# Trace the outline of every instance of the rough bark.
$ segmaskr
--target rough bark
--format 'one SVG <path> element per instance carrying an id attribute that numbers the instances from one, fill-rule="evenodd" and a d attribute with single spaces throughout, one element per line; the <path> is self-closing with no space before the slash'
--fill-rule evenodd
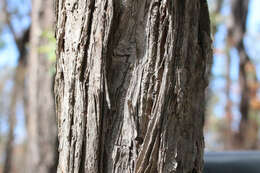
<path id="1" fill-rule="evenodd" d="M 87 1 L 83 0 L 57 0 L 57 28 L 56 32 L 57 44 L 57 69 L 55 81 L 55 94 L 58 123 L 59 149 L 59 163 L 57 172 L 62 173 L 82 172 L 95 173 L 126 173 L 130 172 L 141 173 L 154 172 L 167 173 L 171 172 L 194 173 L 201 173 L 203 165 L 203 153 L 204 143 L 203 136 L 204 108 L 205 104 L 204 91 L 208 83 L 208 76 L 210 71 L 212 56 L 209 20 L 208 8 L 205 0 L 182 1 L 176 0 L 126 1 L 106 0 Z"/>
<path id="2" fill-rule="evenodd" d="M 54 11 L 54 6 L 52 0 L 33 0 L 32 3 L 30 45 L 30 50 L 28 62 L 28 97 L 27 110 L 28 114 L 27 123 L 27 129 L 28 141 L 27 146 L 26 173 L 33 173 L 37 172 L 42 173 L 48 173 L 55 172 L 57 156 L 56 148 L 57 138 L 55 114 L 54 107 L 53 82 L 52 76 L 49 72 L 51 64 L 48 59 L 46 54 L 39 51 L 40 47 L 47 43 L 47 39 L 42 36 L 43 31 L 44 32 L 52 30 L 55 18 Z"/>
<path id="3" fill-rule="evenodd" d="M 229 44 L 237 49 L 239 56 L 239 80 L 241 92 L 240 107 L 241 118 L 239 128 L 239 132 L 236 138 L 237 138 L 236 142 L 237 148 L 250 149 L 255 148 L 255 142 L 251 143 L 247 141 L 253 137 L 248 133 L 251 125 L 249 117 L 250 111 L 250 100 L 252 99 L 251 94 L 251 90 L 250 83 L 257 83 L 256 75 L 254 76 L 252 81 L 249 76 L 249 72 L 247 67 L 253 65 L 245 49 L 244 44 L 244 36 L 246 32 L 246 24 L 248 9 L 249 0 L 231 0 L 231 19 L 230 24 L 228 27 L 228 32 Z M 257 135 L 252 138 L 257 139 Z"/>

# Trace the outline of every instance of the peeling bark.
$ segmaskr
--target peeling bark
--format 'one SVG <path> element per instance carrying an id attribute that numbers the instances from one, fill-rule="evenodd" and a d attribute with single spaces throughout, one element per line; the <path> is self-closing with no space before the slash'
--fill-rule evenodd
<path id="1" fill-rule="evenodd" d="M 201 173 L 203 164 L 203 151 L 204 145 L 203 134 L 204 112 L 205 103 L 204 91 L 208 83 L 208 76 L 210 71 L 212 56 L 209 20 L 208 8 L 205 0 L 182 1 L 174 0 L 129 1 L 99 0 L 92 1 L 76 0 L 58 0 L 57 5 L 57 27 L 56 31 L 57 45 L 57 68 L 55 82 L 55 94 L 58 125 L 59 147 L 59 159 L 58 172 L 118 173 L 131 172 L 139 173 L 156 172 L 163 172 Z"/>

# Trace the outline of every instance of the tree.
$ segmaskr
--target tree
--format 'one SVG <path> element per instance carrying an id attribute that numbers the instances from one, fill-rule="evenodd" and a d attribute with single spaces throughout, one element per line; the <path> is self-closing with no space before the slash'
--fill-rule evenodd
<path id="1" fill-rule="evenodd" d="M 14 150 L 14 131 L 16 124 L 16 105 L 19 99 L 18 99 L 21 94 L 19 94 L 24 88 L 24 83 L 26 68 L 26 57 L 27 53 L 26 49 L 26 45 L 29 39 L 29 29 L 24 29 L 19 35 L 18 33 L 15 29 L 11 21 L 11 18 L 15 16 L 21 15 L 18 10 L 13 14 L 9 11 L 8 10 L 8 4 L 7 0 L 3 0 L 2 2 L 1 0 L 2 9 L 4 17 L 4 22 L 3 22 L 9 30 L 13 37 L 19 53 L 18 64 L 15 70 L 15 72 L 13 82 L 14 82 L 11 95 L 8 118 L 8 124 L 9 128 L 7 136 L 7 140 L 5 150 L 5 159 L 3 173 L 7 173 L 12 172 L 14 166 L 13 162 Z"/>
<path id="2" fill-rule="evenodd" d="M 10 173 L 13 167 L 14 147 L 14 139 L 15 137 L 14 132 L 16 124 L 16 106 L 18 99 L 19 93 L 21 93 L 21 89 L 23 89 L 23 85 L 25 74 L 25 65 L 24 58 L 20 57 L 19 60 L 18 65 L 15 71 L 14 80 L 14 85 L 12 89 L 10 105 L 8 119 L 8 123 L 9 127 L 7 141 L 6 143 L 5 158 L 3 173 Z M 25 33 L 24 37 L 28 37 Z M 26 42 L 25 39 L 24 42 Z"/>
<path id="3" fill-rule="evenodd" d="M 246 23 L 248 12 L 249 0 L 231 0 L 231 21 L 228 27 L 228 37 L 230 45 L 237 49 L 239 56 L 239 81 L 241 92 L 241 99 L 239 107 L 241 115 L 241 118 L 239 126 L 239 133 L 235 136 L 236 142 L 235 140 L 236 148 L 249 149 L 256 149 L 258 144 L 258 126 L 255 119 L 250 120 L 250 113 L 252 114 L 253 111 L 256 111 L 252 105 L 249 104 L 252 100 L 256 98 L 257 89 L 256 84 L 257 86 L 257 80 L 256 71 L 253 63 L 247 53 L 244 44 L 244 36 L 246 32 Z"/>
<path id="4" fill-rule="evenodd" d="M 204 97 L 211 65 L 212 57 L 209 16 L 206 0 L 168 0 L 136 1 L 128 0 L 124 1 L 104 0 L 88 1 L 76 0 L 58 0 L 56 5 L 57 13 L 57 28 L 56 32 L 57 44 L 57 64 L 55 82 L 56 111 L 58 120 L 59 158 L 58 172 L 86 172 L 90 173 L 105 172 L 125 173 L 130 172 L 142 173 L 147 172 L 164 172 L 201 173 L 203 165 L 203 150 L 204 146 L 203 131 L 205 101 Z"/>
<path id="5" fill-rule="evenodd" d="M 51 63 L 48 59 L 48 54 L 41 49 L 48 44 L 48 40 L 43 34 L 51 31 L 55 20 L 54 10 L 52 0 L 32 0 L 31 24 L 30 47 L 28 62 L 28 104 L 27 111 L 28 115 L 27 122 L 27 130 L 28 134 L 26 169 L 26 173 L 36 173 L 34 172 L 47 173 L 56 172 L 57 149 L 57 133 L 54 107 L 53 82 L 53 78 L 50 72 Z"/>

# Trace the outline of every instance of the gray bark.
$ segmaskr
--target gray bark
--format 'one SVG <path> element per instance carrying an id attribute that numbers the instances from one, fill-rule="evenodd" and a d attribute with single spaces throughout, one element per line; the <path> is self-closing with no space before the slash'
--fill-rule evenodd
<path id="1" fill-rule="evenodd" d="M 202 172 L 204 143 L 203 136 L 204 110 L 205 105 L 204 92 L 208 82 L 208 76 L 210 71 L 212 56 L 209 20 L 207 4 L 205 0 L 182 1 L 176 0 L 126 1 L 106 0 L 87 1 L 83 0 L 57 0 L 57 28 L 56 32 L 57 44 L 57 71 L 55 81 L 55 94 L 58 123 L 59 149 L 59 159 L 58 172 L 117 173 L 133 172 L 138 173 L 157 172 L 164 173 L 168 172 L 198 173 Z"/>
<path id="2" fill-rule="evenodd" d="M 39 48 L 47 42 L 46 38 L 42 37 L 42 33 L 51 30 L 55 20 L 54 9 L 54 5 L 52 4 L 52 0 L 32 0 L 31 24 L 30 43 L 30 51 L 28 61 L 28 87 L 27 85 L 28 93 L 28 106 L 27 110 L 28 114 L 27 123 L 28 142 L 27 147 L 26 173 L 33 173 L 37 172 L 42 173 L 48 173 L 55 172 L 56 166 L 57 154 L 56 150 L 57 146 L 57 133 L 54 106 L 53 83 L 53 78 L 49 72 L 51 64 L 48 60 L 47 55 L 39 51 Z"/>

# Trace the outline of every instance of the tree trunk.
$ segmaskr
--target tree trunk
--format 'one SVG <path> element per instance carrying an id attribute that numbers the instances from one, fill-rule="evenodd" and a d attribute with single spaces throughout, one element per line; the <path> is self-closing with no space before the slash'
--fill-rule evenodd
<path id="1" fill-rule="evenodd" d="M 28 43 L 29 37 L 29 29 L 26 29 L 19 37 L 18 35 L 15 31 L 11 22 L 11 15 L 9 11 L 8 13 L 8 2 L 7 0 L 3 0 L 2 3 L 3 12 L 5 15 L 5 21 L 7 26 L 11 32 L 11 33 L 13 37 L 19 53 L 19 58 L 17 67 L 16 67 L 13 81 L 13 85 L 9 110 L 8 121 L 9 129 L 8 131 L 6 147 L 5 152 L 5 157 L 3 173 L 8 173 L 12 172 L 15 166 L 13 158 L 14 154 L 14 131 L 16 124 L 16 105 L 18 101 L 18 98 L 23 89 L 26 71 L 26 57 L 27 53 L 26 48 L 26 44 Z"/>
<path id="2" fill-rule="evenodd" d="M 257 128 L 253 130 L 255 135 L 252 136 L 252 131 L 250 132 L 251 125 L 252 127 L 255 122 L 251 122 L 249 115 L 252 110 L 250 106 L 250 100 L 254 98 L 253 95 L 256 95 L 252 89 L 251 84 L 256 84 L 257 80 L 256 73 L 252 74 L 252 73 L 248 67 L 250 66 L 254 66 L 246 52 L 244 45 L 244 36 L 246 32 L 246 23 L 248 11 L 249 0 L 231 0 L 231 20 L 230 25 L 228 29 L 229 35 L 228 34 L 230 44 L 236 48 L 238 52 L 239 56 L 239 78 L 241 93 L 240 109 L 241 117 L 239 128 L 239 132 L 236 137 L 236 141 L 235 143 L 237 148 L 244 149 L 256 149 L 257 133 Z"/>
<path id="3" fill-rule="evenodd" d="M 53 82 L 53 78 L 50 73 L 51 64 L 48 59 L 46 53 L 40 52 L 40 48 L 46 44 L 48 44 L 48 40 L 44 38 L 43 33 L 52 30 L 55 18 L 52 0 L 32 0 L 31 24 L 30 45 L 30 50 L 28 64 L 28 108 L 27 112 L 29 113 L 27 120 L 28 143 L 27 146 L 27 158 L 26 173 L 33 173 L 37 172 L 42 173 L 48 173 L 55 172 L 56 166 L 57 154 L 56 150 L 57 146 L 57 133 L 54 107 Z"/>
<path id="4" fill-rule="evenodd" d="M 14 165 L 13 166 L 14 147 L 14 141 L 15 135 L 14 137 L 14 132 L 16 125 L 16 107 L 18 100 L 19 94 L 23 88 L 23 84 L 25 75 L 25 64 L 24 60 L 25 60 L 22 56 L 19 60 L 18 67 L 17 65 L 14 78 L 14 82 L 11 95 L 10 107 L 9 108 L 8 123 L 9 127 L 7 139 L 5 154 L 5 159 L 3 173 L 11 173 Z"/>
<path id="5" fill-rule="evenodd" d="M 14 86 L 12 90 L 10 107 L 9 110 L 10 112 L 8 116 L 8 123 L 9 127 L 8 132 L 6 145 L 5 154 L 5 159 L 3 173 L 10 173 L 12 169 L 13 152 L 14 144 L 14 131 L 16 123 L 16 111 L 17 93 L 18 95 L 17 87 L 17 83 L 15 78 L 14 80 Z"/>
<path id="6" fill-rule="evenodd" d="M 166 173 L 172 172 L 193 173 L 201 173 L 203 165 L 203 151 L 204 145 L 203 134 L 204 112 L 205 103 L 204 92 L 207 85 L 210 71 L 212 56 L 209 17 L 206 0 L 165 0 L 137 1 L 127 0 L 123 1 L 107 0 L 86 1 L 82 0 L 57 0 L 57 69 L 55 81 L 55 90 L 56 108 L 58 120 L 59 154 L 58 173 L 76 173 L 80 172 L 95 173 L 126 173 L 130 172 L 143 173 L 151 172 Z"/>
<path id="7" fill-rule="evenodd" d="M 233 142 L 232 124 L 232 118 L 233 120 L 232 111 L 232 103 L 231 94 L 230 94 L 232 82 L 231 75 L 231 58 L 229 54 L 230 50 L 230 47 L 227 43 L 226 46 L 226 77 L 225 75 L 226 81 L 225 91 L 226 99 L 225 112 L 226 128 L 223 135 L 225 140 L 224 142 L 224 146 L 225 150 L 229 150 L 233 148 L 232 144 Z"/>

